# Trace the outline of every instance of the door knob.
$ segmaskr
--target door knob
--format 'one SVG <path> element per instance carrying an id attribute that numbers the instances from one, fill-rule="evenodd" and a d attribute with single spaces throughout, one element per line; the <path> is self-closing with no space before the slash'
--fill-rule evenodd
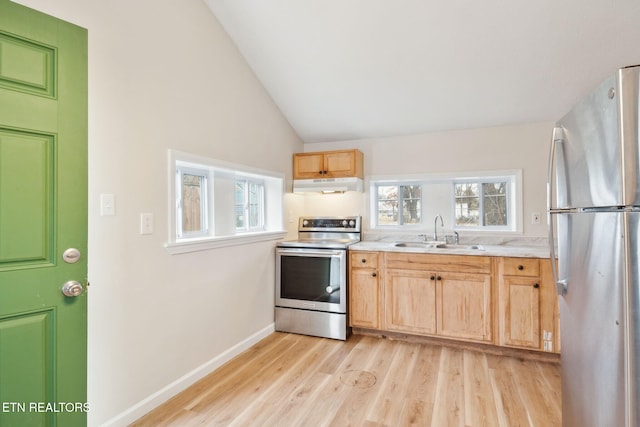
<path id="1" fill-rule="evenodd" d="M 73 280 L 66 282 L 63 286 L 61 290 L 64 295 L 68 297 L 76 297 L 80 295 L 84 292 L 85 288 L 80 282 Z"/>

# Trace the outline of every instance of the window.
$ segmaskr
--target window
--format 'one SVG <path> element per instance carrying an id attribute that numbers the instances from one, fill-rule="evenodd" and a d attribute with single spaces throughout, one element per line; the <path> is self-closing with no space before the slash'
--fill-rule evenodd
<path id="1" fill-rule="evenodd" d="M 171 217 L 167 250 L 173 254 L 230 245 L 283 238 L 286 233 L 284 229 L 282 212 L 284 181 L 284 175 L 170 150 L 169 154 L 170 180 Z"/>
<path id="2" fill-rule="evenodd" d="M 178 166 L 176 176 L 178 181 L 176 187 L 178 189 L 177 200 L 178 207 L 177 212 L 177 224 L 176 233 L 178 238 L 207 235 L 208 231 L 208 212 L 207 207 L 208 203 L 207 190 L 208 170 Z"/>
<path id="3" fill-rule="evenodd" d="M 381 184 L 377 186 L 377 225 L 390 225 L 417 224 L 421 222 L 421 185 L 387 185 Z"/>
<path id="4" fill-rule="evenodd" d="M 464 174 L 451 174 L 398 177 L 374 177 L 370 178 L 372 229 L 422 229 L 432 227 L 433 219 L 438 215 L 444 216 L 445 228 L 452 230 L 494 231 L 503 232 L 522 232 L 522 201 L 521 190 L 522 186 L 521 171 L 515 171 L 501 171 Z"/>
<path id="5" fill-rule="evenodd" d="M 257 182 L 243 179 L 241 180 L 236 180 L 235 189 L 236 209 L 236 229 L 241 232 L 244 231 L 251 231 L 262 230 L 264 227 L 264 186 L 261 182 Z"/>
<path id="6" fill-rule="evenodd" d="M 477 228 L 481 227 L 497 229 L 503 229 L 508 228 L 510 215 L 509 190 L 509 179 L 499 179 L 494 181 L 477 181 L 453 182 L 455 200 L 454 209 L 455 226 L 461 228 Z"/>

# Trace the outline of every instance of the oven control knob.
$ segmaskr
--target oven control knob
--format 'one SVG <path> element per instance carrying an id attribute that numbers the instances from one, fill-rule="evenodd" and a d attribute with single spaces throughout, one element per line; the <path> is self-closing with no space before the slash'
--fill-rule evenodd
<path id="1" fill-rule="evenodd" d="M 306 226 L 310 223 L 309 222 L 308 220 L 303 220 L 302 224 L 304 225 L 302 226 Z"/>
<path id="2" fill-rule="evenodd" d="M 348 221 L 347 220 L 343 220 L 342 223 L 342 225 L 346 227 L 348 225 Z"/>
<path id="3" fill-rule="evenodd" d="M 327 286 L 326 288 L 326 292 L 329 294 L 333 293 L 334 290 L 332 286 Z"/>
<path id="4" fill-rule="evenodd" d="M 355 221 L 354 220 L 350 220 L 349 222 L 349 226 L 352 227 L 356 226 L 355 225 Z"/>

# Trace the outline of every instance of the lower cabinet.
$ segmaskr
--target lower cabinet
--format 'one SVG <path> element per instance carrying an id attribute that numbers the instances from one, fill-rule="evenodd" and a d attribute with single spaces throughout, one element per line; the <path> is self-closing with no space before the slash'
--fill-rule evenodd
<path id="1" fill-rule="evenodd" d="M 349 258 L 349 324 L 353 327 L 359 327 L 375 329 L 379 329 L 380 325 L 380 320 L 379 316 L 380 310 L 380 294 L 378 274 L 378 252 L 351 251 Z"/>
<path id="2" fill-rule="evenodd" d="M 491 263 L 489 257 L 387 253 L 386 257 L 384 330 L 430 335 L 486 342 L 492 342 L 491 287 Z"/>
<path id="3" fill-rule="evenodd" d="M 349 264 L 349 323 L 353 327 L 496 344 L 501 346 L 560 353 L 558 303 L 549 259 L 496 257 L 465 255 L 444 255 L 395 252 L 350 251 Z"/>
<path id="4" fill-rule="evenodd" d="M 498 305 L 500 334 L 499 332 L 499 345 L 552 352 L 559 352 L 558 319 L 558 304 L 555 287 L 551 275 L 551 262 L 547 259 L 525 258 L 500 258 L 498 264 L 499 299 Z"/>

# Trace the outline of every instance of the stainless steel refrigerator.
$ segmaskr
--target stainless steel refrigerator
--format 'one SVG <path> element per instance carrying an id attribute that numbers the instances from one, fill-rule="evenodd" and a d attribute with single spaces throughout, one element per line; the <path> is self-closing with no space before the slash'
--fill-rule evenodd
<path id="1" fill-rule="evenodd" d="M 620 68 L 558 121 L 554 130 L 550 156 L 548 190 L 551 257 L 557 256 L 558 266 L 555 275 L 560 307 L 562 382 L 562 417 L 564 427 L 640 426 L 638 382 L 640 369 L 640 177 L 639 105 L 640 66 Z"/>

